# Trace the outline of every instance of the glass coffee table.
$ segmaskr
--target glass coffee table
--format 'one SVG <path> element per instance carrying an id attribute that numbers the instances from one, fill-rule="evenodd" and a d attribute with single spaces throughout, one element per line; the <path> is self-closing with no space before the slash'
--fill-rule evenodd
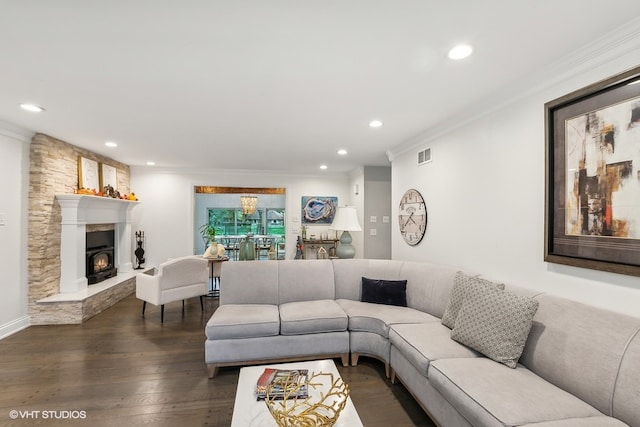
<path id="1" fill-rule="evenodd" d="M 282 369 L 308 369 L 309 373 L 332 373 L 335 378 L 341 378 L 333 360 L 320 360 L 313 361 L 253 366 L 241 368 L 238 382 L 231 427 L 239 427 L 278 426 L 264 401 L 258 401 L 254 393 L 257 380 L 267 367 Z M 337 421 L 335 427 L 360 427 L 362 423 L 352 402 L 350 396 Z M 321 391 L 310 387 L 309 392 L 311 399 L 318 398 Z"/>

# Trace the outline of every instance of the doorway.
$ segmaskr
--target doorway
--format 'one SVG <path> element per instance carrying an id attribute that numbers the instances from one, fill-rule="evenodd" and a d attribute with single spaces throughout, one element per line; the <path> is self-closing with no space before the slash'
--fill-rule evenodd
<path id="1" fill-rule="evenodd" d="M 286 216 L 286 192 L 284 188 L 258 188 L 207 186 L 195 186 L 194 231 L 194 254 L 203 254 L 206 249 L 208 238 L 202 231 L 203 227 L 207 226 L 215 228 L 216 241 L 224 245 L 230 260 L 237 259 L 238 243 L 249 235 L 256 245 L 256 259 L 266 258 L 269 246 L 273 245 L 276 252 L 276 257 L 282 260 L 285 256 Z M 242 197 L 256 198 L 255 209 L 243 209 L 241 201 Z"/>

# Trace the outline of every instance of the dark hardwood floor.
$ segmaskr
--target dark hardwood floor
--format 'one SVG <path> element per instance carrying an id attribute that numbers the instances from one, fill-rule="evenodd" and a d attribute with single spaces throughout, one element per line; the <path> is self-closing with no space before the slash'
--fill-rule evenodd
<path id="1" fill-rule="evenodd" d="M 239 368 L 222 368 L 214 379 L 208 380 L 204 360 L 204 325 L 217 306 L 217 299 L 205 299 L 205 313 L 201 312 L 198 299 L 187 300 L 183 314 L 181 302 L 169 304 L 165 307 L 165 323 L 160 324 L 160 308 L 148 305 L 145 316 L 141 317 L 141 302 L 132 295 L 81 325 L 32 326 L 0 341 L 0 426 L 67 425 L 115 426 L 119 427 L 143 425 L 158 426 L 229 426 L 231 421 Z M 352 399 L 365 426 L 434 426 L 431 421 L 401 384 L 391 385 L 385 377 L 383 363 L 362 357 L 358 366 L 344 368 L 337 363 L 342 376 L 351 388 Z"/>

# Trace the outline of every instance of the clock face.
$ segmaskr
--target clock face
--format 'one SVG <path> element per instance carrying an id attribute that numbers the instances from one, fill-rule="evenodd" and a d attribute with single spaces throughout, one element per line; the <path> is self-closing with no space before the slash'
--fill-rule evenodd
<path id="1" fill-rule="evenodd" d="M 427 219 L 427 215 L 426 206 L 423 198 L 419 192 L 413 189 L 406 191 L 401 200 L 398 220 L 401 234 L 406 243 L 412 246 L 417 245 L 422 239 L 426 231 Z"/>

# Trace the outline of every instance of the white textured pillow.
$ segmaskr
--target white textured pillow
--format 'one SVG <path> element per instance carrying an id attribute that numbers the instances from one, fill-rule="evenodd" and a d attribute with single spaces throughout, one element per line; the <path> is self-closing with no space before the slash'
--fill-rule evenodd
<path id="1" fill-rule="evenodd" d="M 531 327 L 533 318 L 539 306 L 539 302 L 531 298 L 517 295 L 503 290 L 474 287 L 469 291 L 456 320 L 455 325 L 451 333 L 451 338 L 481 353 L 494 360 L 510 367 L 515 368 L 525 346 Z"/>
<path id="2" fill-rule="evenodd" d="M 440 323 L 453 330 L 456 319 L 467 295 L 469 288 L 474 287 L 497 289 L 504 289 L 505 285 L 501 283 L 497 283 L 484 279 L 468 275 L 462 271 L 458 271 L 454 279 L 454 285 L 451 292 L 451 296 Z"/>

